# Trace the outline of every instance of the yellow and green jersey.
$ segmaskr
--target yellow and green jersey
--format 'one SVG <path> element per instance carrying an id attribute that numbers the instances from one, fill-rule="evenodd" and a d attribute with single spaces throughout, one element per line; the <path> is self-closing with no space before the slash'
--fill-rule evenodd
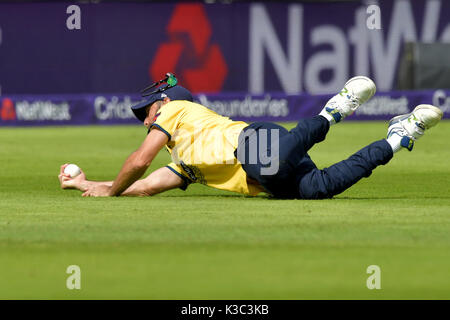
<path id="1" fill-rule="evenodd" d="M 157 114 L 151 128 L 157 128 L 165 133 L 170 138 L 166 146 L 172 158 L 172 162 L 167 166 L 173 171 L 184 179 L 191 183 L 198 182 L 219 189 L 237 192 L 249 195 L 255 195 L 262 191 L 261 187 L 248 183 L 246 174 L 234 153 L 237 147 L 239 134 L 248 124 L 241 121 L 235 121 L 219 115 L 213 111 L 199 104 L 187 101 L 176 100 L 163 105 Z"/>

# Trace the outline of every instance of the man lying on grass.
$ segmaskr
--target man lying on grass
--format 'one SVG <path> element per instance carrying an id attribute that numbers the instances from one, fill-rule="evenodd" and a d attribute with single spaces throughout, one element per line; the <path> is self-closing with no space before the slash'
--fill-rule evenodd
<path id="1" fill-rule="evenodd" d="M 173 82 L 158 87 L 146 100 L 131 108 L 136 116 L 148 129 L 148 134 L 140 147 L 128 157 L 114 181 L 100 182 L 86 180 L 84 172 L 73 178 L 63 172 L 67 164 L 61 166 L 59 178 L 62 189 L 74 188 L 83 191 L 82 196 L 150 196 L 175 188 L 186 189 L 190 183 L 200 183 L 219 189 L 232 191 L 247 195 L 256 195 L 263 191 L 276 198 L 291 199 L 317 199 L 330 198 L 342 192 L 364 177 L 368 177 L 377 166 L 387 164 L 395 153 L 404 148 L 411 151 L 415 141 L 423 135 L 425 131 L 438 123 L 443 115 L 442 110 L 430 105 L 419 105 L 411 113 L 394 117 L 389 123 L 387 138 L 371 143 L 348 158 L 325 169 L 318 169 L 307 153 L 314 144 L 323 141 L 331 126 L 341 121 L 374 95 L 377 86 L 368 77 L 358 76 L 349 80 L 341 91 L 327 102 L 320 114 L 309 119 L 301 119 L 291 131 L 273 123 L 258 122 L 249 125 L 241 121 L 232 121 L 193 101 L 189 91 Z M 165 146 L 169 152 L 173 162 L 152 172 L 147 178 L 141 179 L 157 154 Z"/>

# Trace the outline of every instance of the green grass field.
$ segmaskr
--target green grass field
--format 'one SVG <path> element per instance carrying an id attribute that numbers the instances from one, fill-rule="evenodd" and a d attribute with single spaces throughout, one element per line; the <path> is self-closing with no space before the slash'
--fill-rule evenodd
<path id="1" fill-rule="evenodd" d="M 89 180 L 113 180 L 126 157 L 139 146 L 146 133 L 145 127 L 129 126 L 0 129 L 0 299 L 450 299 L 450 150 L 448 146 L 450 121 L 443 121 L 417 143 L 413 152 L 401 151 L 389 164 L 374 171 L 373 175 L 331 200 L 273 200 L 263 196 L 251 198 L 198 185 L 191 185 L 187 191 L 175 190 L 149 198 L 82 198 L 79 191 L 60 189 L 57 177 L 60 165 L 67 162 L 76 163 L 85 171 Z M 370 142 L 383 138 L 387 129 L 384 122 L 359 123 L 350 121 L 333 127 L 325 142 L 315 146 L 309 153 L 319 167 L 324 167 L 344 159 Z M 66 284 L 68 265 L 78 265 L 81 269 L 81 290 L 67 290 Z M 378 265 L 381 269 L 381 290 L 369 290 L 366 286 L 368 265 Z M 150 168 L 155 169 L 168 163 L 169 155 L 164 150 Z"/>

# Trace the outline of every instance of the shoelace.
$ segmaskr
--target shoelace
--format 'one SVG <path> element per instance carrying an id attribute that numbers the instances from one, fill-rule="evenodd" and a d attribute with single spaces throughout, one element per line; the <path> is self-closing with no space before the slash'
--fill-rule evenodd
<path id="1" fill-rule="evenodd" d="M 413 127 L 414 133 L 410 133 L 405 127 L 403 123 L 406 119 L 398 122 L 398 127 L 394 127 L 390 132 L 394 133 L 405 136 L 403 135 L 405 135 L 413 139 L 414 140 L 416 140 L 424 134 L 424 129 L 419 126 L 421 123 L 414 122 Z M 414 134 L 415 132 L 418 136 L 417 138 Z"/>
<path id="2" fill-rule="evenodd" d="M 350 95 L 350 99 L 351 109 L 354 110 L 359 106 L 359 99 L 355 96 L 354 95 Z"/>
<path id="3" fill-rule="evenodd" d="M 394 128 L 391 129 L 388 134 L 388 137 L 395 133 L 396 134 L 400 136 L 407 136 L 415 140 L 415 138 L 411 135 L 408 132 L 404 127 L 401 122 L 399 122 L 395 124 Z"/>
<path id="4" fill-rule="evenodd" d="M 359 106 L 359 102 L 358 98 L 355 95 L 348 93 L 343 96 L 341 96 L 344 103 L 350 106 L 351 112 L 352 112 Z M 341 111 L 343 111 L 338 105 L 337 108 Z"/>
<path id="5" fill-rule="evenodd" d="M 413 127 L 413 131 L 415 131 L 409 135 L 412 136 L 414 140 L 416 140 L 423 135 L 425 130 L 425 126 L 423 122 L 417 121 L 419 119 L 415 118 L 416 120 L 413 118 L 410 122 L 410 123 Z M 418 136 L 419 137 L 415 137 L 414 134 L 417 134 Z M 404 128 L 403 124 L 402 125 Z"/>
<path id="6" fill-rule="evenodd" d="M 424 127 L 425 127 L 423 123 L 416 122 L 414 128 L 415 128 L 415 132 L 419 135 L 419 137 L 423 135 L 424 135 Z"/>

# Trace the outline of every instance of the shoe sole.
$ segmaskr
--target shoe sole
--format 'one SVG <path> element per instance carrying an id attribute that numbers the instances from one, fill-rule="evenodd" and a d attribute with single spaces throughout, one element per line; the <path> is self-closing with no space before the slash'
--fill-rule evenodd
<path id="1" fill-rule="evenodd" d="M 431 111 L 432 111 L 437 115 L 438 119 L 436 122 L 429 126 L 426 126 L 426 130 L 432 127 L 438 123 L 441 119 L 443 115 L 443 111 L 438 108 L 432 105 L 426 104 L 422 104 L 417 106 L 416 106 L 412 112 L 407 114 L 400 115 L 392 118 L 389 122 L 388 126 L 392 125 L 392 124 L 405 119 L 412 115 L 415 112 L 419 110 L 423 110 L 425 109 Z"/>
<path id="2" fill-rule="evenodd" d="M 365 101 L 360 104 L 362 104 L 370 100 L 376 92 L 376 86 L 374 82 L 369 78 L 364 76 L 357 76 L 350 79 L 345 83 L 344 88 L 351 82 L 352 82 L 356 80 L 364 80 L 368 81 L 371 87 L 371 90 L 369 96 Z"/>

